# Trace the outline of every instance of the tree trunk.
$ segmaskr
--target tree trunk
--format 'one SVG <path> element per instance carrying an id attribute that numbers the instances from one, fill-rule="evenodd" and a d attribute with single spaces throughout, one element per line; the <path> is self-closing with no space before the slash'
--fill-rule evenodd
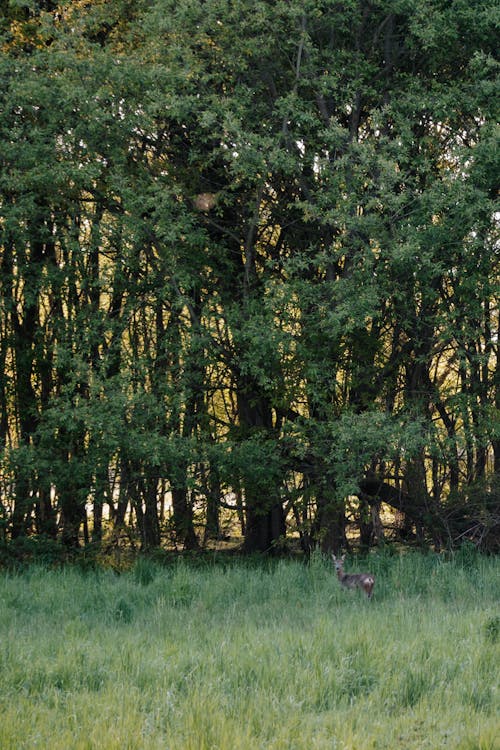
<path id="1" fill-rule="evenodd" d="M 173 517 L 176 537 L 182 544 L 185 550 L 198 550 L 199 544 L 195 531 L 193 521 L 192 510 L 188 498 L 188 492 L 185 486 L 172 487 Z"/>
<path id="2" fill-rule="evenodd" d="M 283 509 L 281 502 L 263 502 L 261 493 L 253 488 L 248 486 L 245 494 L 246 508 L 246 519 L 244 545 L 244 551 L 249 552 L 275 553 L 279 551 L 280 545 L 283 541 L 286 531 Z"/>
<path id="3" fill-rule="evenodd" d="M 319 536 L 321 549 L 324 553 L 329 554 L 333 552 L 337 554 L 343 549 L 347 549 L 348 545 L 346 534 L 346 525 L 344 507 L 343 501 L 339 501 L 332 499 L 327 500 L 325 497 L 317 497 L 317 515 L 315 527 L 315 536 Z"/>
<path id="4" fill-rule="evenodd" d="M 156 548 L 160 546 L 160 530 L 158 514 L 158 493 L 157 480 L 150 478 L 143 481 L 144 487 L 144 512 L 142 518 L 142 546 L 143 550 L 148 550 Z"/>

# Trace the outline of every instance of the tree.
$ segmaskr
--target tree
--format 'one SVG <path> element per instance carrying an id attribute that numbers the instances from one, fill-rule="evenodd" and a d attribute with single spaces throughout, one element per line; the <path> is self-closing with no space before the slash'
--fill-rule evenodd
<path id="1" fill-rule="evenodd" d="M 471 509 L 470 486 L 487 486 L 498 467 L 498 249 L 496 239 L 494 144 L 498 110 L 493 5 L 432 0 L 417 8 L 407 0 L 332 4 L 317 0 L 284 3 L 169 0 L 130 4 L 117 0 L 105 3 L 37 4 L 26 11 L 10 8 L 2 27 L 0 156 L 3 176 L 0 186 L 1 243 L 0 394 L 4 481 L 2 501 L 12 537 L 37 532 L 61 535 L 69 546 L 106 537 L 106 514 L 115 530 L 133 525 L 144 549 L 159 546 L 168 532 L 175 544 L 192 548 L 220 531 L 219 494 L 240 497 L 246 550 L 280 550 L 292 518 L 306 550 L 318 543 L 336 550 L 348 542 L 347 528 L 354 521 L 368 545 L 379 502 L 398 506 L 419 538 L 437 545 L 462 536 L 465 513 L 450 514 L 450 505 Z"/>

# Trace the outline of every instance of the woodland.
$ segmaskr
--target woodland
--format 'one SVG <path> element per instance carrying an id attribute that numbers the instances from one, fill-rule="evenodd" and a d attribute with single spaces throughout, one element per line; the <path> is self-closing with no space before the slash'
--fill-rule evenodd
<path id="1" fill-rule="evenodd" d="M 127 545 L 143 550 L 193 550 L 235 542 L 246 552 L 278 553 L 293 546 L 307 553 L 398 543 L 441 550 L 467 543 L 489 553 L 500 550 L 500 440 L 498 131 L 498 4 L 493 0 L 79 0 L 67 2 L 0 0 L 0 545 L 50 539 L 69 550 Z"/>

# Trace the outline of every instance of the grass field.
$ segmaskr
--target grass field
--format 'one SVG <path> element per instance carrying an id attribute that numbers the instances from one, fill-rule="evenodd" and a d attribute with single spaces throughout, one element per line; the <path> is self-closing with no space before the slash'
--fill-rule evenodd
<path id="1" fill-rule="evenodd" d="M 317 554 L 308 565 L 292 560 L 272 564 L 238 561 L 200 565 L 180 561 L 166 568 L 141 558 L 129 572 L 118 575 L 110 570 L 82 571 L 73 567 L 51 570 L 35 566 L 18 573 L 0 572 L 0 750 L 98 750 L 222 750 L 411 749 L 495 750 L 500 747 L 498 675 L 500 664 L 500 561 L 465 553 L 452 559 L 414 553 L 393 556 L 373 554 L 366 565 L 351 561 L 346 570 L 367 568 L 378 577 L 372 602 L 361 593 L 341 590 L 329 563 Z"/>

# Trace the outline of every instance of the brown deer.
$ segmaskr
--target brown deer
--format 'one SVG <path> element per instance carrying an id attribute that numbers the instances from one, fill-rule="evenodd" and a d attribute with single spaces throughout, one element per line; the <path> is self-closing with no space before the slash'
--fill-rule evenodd
<path id="1" fill-rule="evenodd" d="M 345 556 L 344 554 L 341 558 L 337 558 L 332 554 L 333 561 L 339 582 L 343 587 L 351 589 L 360 588 L 364 591 L 370 600 L 375 582 L 375 578 L 372 574 L 364 573 L 348 574 L 344 572 L 343 567 Z"/>

